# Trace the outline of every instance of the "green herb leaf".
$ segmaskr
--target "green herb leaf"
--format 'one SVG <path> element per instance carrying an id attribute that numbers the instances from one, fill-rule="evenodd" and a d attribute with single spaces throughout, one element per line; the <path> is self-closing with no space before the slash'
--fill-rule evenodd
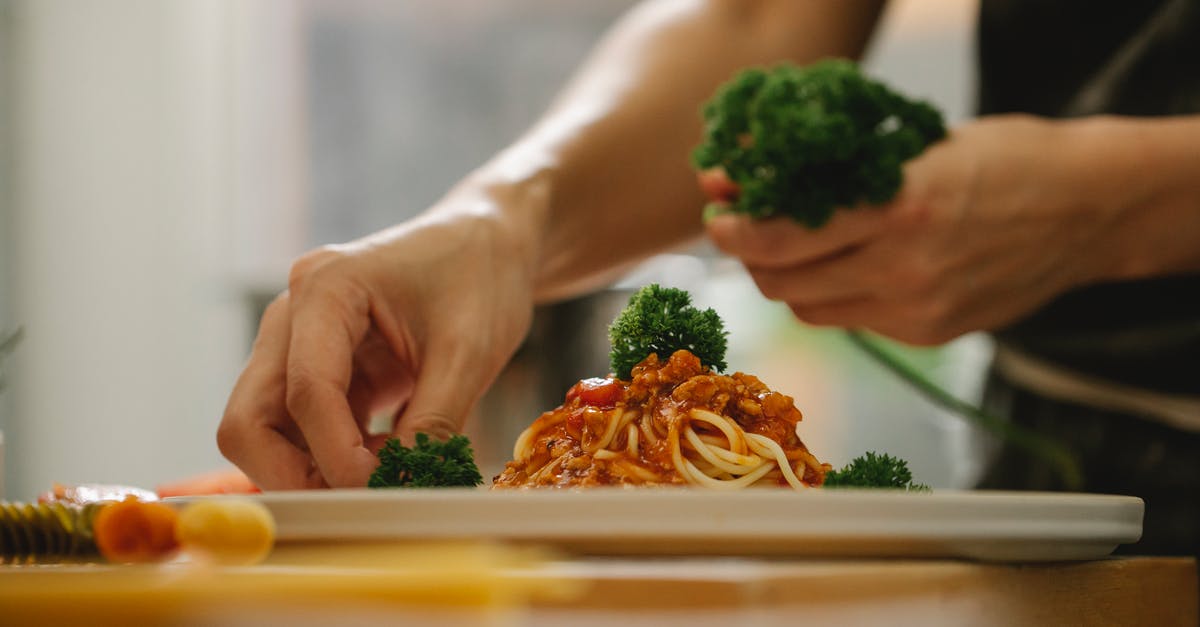
<path id="1" fill-rule="evenodd" d="M 483 481 L 474 459 L 468 438 L 462 435 L 456 435 L 443 442 L 430 439 L 427 433 L 417 433 L 415 444 L 411 449 L 402 445 L 398 439 L 390 438 L 378 452 L 379 465 L 368 481 L 368 487 L 377 488 L 410 487 L 466 487 L 480 485 Z"/>
<path id="2" fill-rule="evenodd" d="M 902 185 L 902 163 L 920 153 L 928 145 L 947 135 L 940 112 L 927 103 L 908 99 L 862 74 L 855 62 L 833 59 L 802 67 L 786 64 L 770 69 L 747 69 L 722 86 L 704 107 L 705 137 L 692 154 L 693 164 L 700 169 L 721 167 L 741 191 L 729 209 L 756 217 L 783 215 L 814 228 L 823 225 L 837 208 L 851 208 L 863 203 L 878 204 L 890 200 Z"/>
<path id="3" fill-rule="evenodd" d="M 840 470 L 826 472 L 824 486 L 837 488 L 851 487 L 901 489 L 912 491 L 930 491 L 929 486 L 912 483 L 912 475 L 905 460 L 886 454 L 878 454 L 868 451 L 865 455 L 854 458 L 850 463 Z"/>
<path id="4" fill-rule="evenodd" d="M 726 332 L 722 321 L 716 312 L 710 308 L 702 311 L 692 306 L 690 294 L 683 290 L 652 284 L 644 287 L 632 296 L 627 306 L 615 319 L 609 329 L 612 370 L 618 378 L 629 379 L 633 367 L 652 353 L 664 360 L 678 350 L 685 349 L 696 355 L 703 364 L 717 371 L 725 370 Z"/>

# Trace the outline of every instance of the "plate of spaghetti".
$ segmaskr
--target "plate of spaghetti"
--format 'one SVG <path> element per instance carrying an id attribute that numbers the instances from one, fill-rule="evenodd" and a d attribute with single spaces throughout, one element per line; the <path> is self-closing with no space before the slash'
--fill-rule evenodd
<path id="1" fill-rule="evenodd" d="M 594 555 L 758 555 L 820 557 L 944 557 L 1001 561 L 1055 561 L 1099 558 L 1140 537 L 1143 502 L 1138 498 L 1108 495 L 885 489 L 838 489 L 822 487 L 832 468 L 809 452 L 796 431 L 802 417 L 790 396 L 773 391 L 751 374 L 717 374 L 690 352 L 682 349 L 661 363 L 654 354 L 633 367 L 631 379 L 612 377 L 582 380 L 570 388 L 563 404 L 542 414 L 516 439 L 512 459 L 490 485 L 476 488 L 373 489 L 268 493 L 257 496 L 275 515 L 280 541 L 470 539 L 548 545 L 570 552 Z"/>
<path id="2" fill-rule="evenodd" d="M 256 496 L 275 516 L 279 541 L 429 540 L 466 539 L 540 544 L 585 554 L 776 555 L 826 557 L 944 557 L 1007 561 L 1097 559 L 1140 537 L 1144 503 L 1138 498 L 1110 495 L 930 490 L 914 483 L 905 463 L 885 455 L 862 458 L 839 470 L 820 460 L 802 441 L 799 430 L 803 417 L 792 397 L 772 389 L 753 374 L 724 372 L 725 333 L 715 312 L 694 309 L 686 292 L 651 285 L 637 293 L 610 328 L 614 366 L 608 376 L 584 379 L 569 388 L 562 404 L 536 417 L 515 441 L 512 458 L 488 486 L 427 488 L 434 485 L 470 486 L 482 481 L 463 435 L 438 444 L 419 435 L 412 450 L 393 440 L 380 451 L 380 465 L 370 484 L 380 489 L 264 493 Z"/>

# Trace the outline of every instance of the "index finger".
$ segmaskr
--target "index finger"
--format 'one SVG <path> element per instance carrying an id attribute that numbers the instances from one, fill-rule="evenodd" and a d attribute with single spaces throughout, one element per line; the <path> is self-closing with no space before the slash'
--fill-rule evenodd
<path id="1" fill-rule="evenodd" d="M 316 488 L 323 485 L 319 478 L 313 476 L 310 456 L 286 437 L 288 417 L 284 402 L 283 371 L 286 363 L 290 328 L 288 318 L 288 295 L 284 292 L 266 308 L 250 358 L 233 389 L 217 432 L 217 444 L 222 454 L 240 468 L 258 487 L 266 490 Z"/>
<path id="2" fill-rule="evenodd" d="M 884 231 L 886 219 L 886 209 L 881 206 L 837 210 L 827 224 L 814 229 L 782 216 L 765 219 L 756 219 L 744 215 L 726 214 L 718 215 L 709 220 L 706 225 L 709 236 L 717 247 L 728 254 L 739 257 L 746 266 L 762 268 L 782 268 L 808 263 L 834 255 L 867 242 Z"/>
<path id="3" fill-rule="evenodd" d="M 287 365 L 287 408 L 300 430 L 323 477 L 331 487 L 362 487 L 376 465 L 376 457 L 365 447 L 363 436 L 353 415 L 347 397 L 352 374 L 354 350 L 363 339 L 370 325 L 370 310 L 366 295 L 357 290 L 326 286 L 308 288 L 302 295 L 292 295 L 292 332 Z"/>
<path id="4" fill-rule="evenodd" d="M 284 435 L 289 419 L 285 408 L 284 377 L 290 330 L 288 295 L 283 293 L 265 309 L 251 355 L 231 394 L 217 434 L 218 445 L 222 453 L 235 464 L 259 487 L 265 489 L 295 489 L 321 487 L 320 478 L 313 475 L 310 456 Z"/>

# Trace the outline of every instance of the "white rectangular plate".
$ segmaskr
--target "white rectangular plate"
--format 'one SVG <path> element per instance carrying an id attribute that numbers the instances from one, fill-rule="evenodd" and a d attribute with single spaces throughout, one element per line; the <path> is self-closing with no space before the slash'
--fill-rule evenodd
<path id="1" fill-rule="evenodd" d="M 786 557 L 932 557 L 1008 561 L 1049 561 L 1095 559 L 1108 555 L 1120 544 L 1136 542 L 1142 533 L 1143 500 L 1134 497 L 1090 494 L 975 491 L 941 491 L 914 493 L 880 490 L 813 490 L 804 492 L 766 489 L 720 492 L 681 488 L 492 491 L 469 489 L 374 489 L 272 492 L 254 496 L 275 515 L 279 541 L 452 540 L 489 540 L 547 545 L 578 553 L 600 555 L 768 555 Z"/>

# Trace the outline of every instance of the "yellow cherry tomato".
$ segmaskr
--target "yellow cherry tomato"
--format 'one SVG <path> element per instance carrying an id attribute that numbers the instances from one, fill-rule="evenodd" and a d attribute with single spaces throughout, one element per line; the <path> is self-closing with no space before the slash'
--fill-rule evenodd
<path id="1" fill-rule="evenodd" d="M 180 513 L 176 529 L 176 538 L 184 550 L 226 565 L 248 565 L 260 562 L 272 551 L 276 533 L 275 522 L 269 510 L 257 501 L 240 498 L 212 498 L 198 500 L 187 504 Z"/>

